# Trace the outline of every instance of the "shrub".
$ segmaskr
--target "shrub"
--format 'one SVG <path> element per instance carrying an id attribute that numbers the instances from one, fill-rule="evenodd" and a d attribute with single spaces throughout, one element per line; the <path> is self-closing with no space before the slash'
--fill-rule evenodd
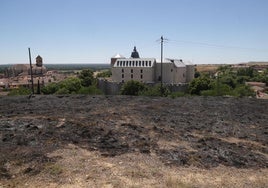
<path id="1" fill-rule="evenodd" d="M 12 89 L 8 94 L 8 96 L 12 96 L 25 95 L 30 95 L 31 94 L 31 90 L 27 88 L 23 87 L 20 87 L 16 89 Z"/>
<path id="2" fill-rule="evenodd" d="M 251 90 L 249 86 L 243 85 L 240 86 L 234 89 L 236 90 L 233 91 L 233 95 L 239 97 L 249 96 L 253 96 L 255 95 L 254 91 Z"/>
<path id="3" fill-rule="evenodd" d="M 107 77 L 111 77 L 112 73 L 111 70 L 106 70 L 108 71 L 105 71 L 98 73 L 96 77 L 99 78 L 100 77 L 104 78 Z"/>
<path id="4" fill-rule="evenodd" d="M 45 87 L 41 89 L 42 93 L 47 94 L 74 94 L 78 92 L 82 86 L 81 85 L 81 80 L 77 78 L 74 77 L 70 77 L 58 83 L 51 83 L 46 86 Z"/>
<path id="5" fill-rule="evenodd" d="M 121 94 L 124 95 L 136 95 L 136 96 L 140 93 L 145 90 L 146 87 L 145 84 L 142 83 L 138 81 L 136 81 L 132 80 L 127 82 L 122 86 L 121 90 Z"/>
<path id="6" fill-rule="evenodd" d="M 61 88 L 54 93 L 56 94 L 70 94 L 70 91 L 67 89 L 63 87 L 64 88 Z"/>
<path id="7" fill-rule="evenodd" d="M 184 92 L 172 92 L 170 95 L 171 98 L 174 98 L 187 96 L 188 95 Z"/>
<path id="8" fill-rule="evenodd" d="M 206 90 L 207 90 L 211 89 L 212 85 L 211 87 L 211 79 L 209 77 L 205 76 L 201 76 L 201 77 L 196 78 L 191 81 L 189 85 L 188 90 L 190 94 L 200 95 L 201 91 Z"/>
<path id="9" fill-rule="evenodd" d="M 95 86 L 91 86 L 87 87 L 81 87 L 79 91 L 78 90 L 77 94 L 81 94 L 96 95 L 100 95 L 103 93 Z"/>
<path id="10" fill-rule="evenodd" d="M 58 83 L 51 83 L 41 89 L 41 92 L 45 94 L 52 94 L 56 93 L 59 89 L 60 88 Z"/>
<path id="11" fill-rule="evenodd" d="M 139 93 L 139 95 L 148 96 L 167 96 L 171 93 L 170 92 L 168 88 L 164 86 L 162 88 L 162 92 L 161 89 L 161 85 L 159 84 L 156 85 L 151 87 L 147 87 Z"/>
<path id="12" fill-rule="evenodd" d="M 68 93 L 75 93 L 82 87 L 81 82 L 82 81 L 78 78 L 74 77 L 70 77 L 64 80 L 59 83 L 60 87 L 60 88 L 64 88 L 70 92 Z"/>

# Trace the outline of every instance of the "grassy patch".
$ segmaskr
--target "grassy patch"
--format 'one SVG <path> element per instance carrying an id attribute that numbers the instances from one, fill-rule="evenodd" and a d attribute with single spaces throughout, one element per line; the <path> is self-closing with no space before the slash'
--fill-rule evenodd
<path id="1" fill-rule="evenodd" d="M 165 183 L 166 187 L 171 188 L 189 188 L 192 187 L 182 182 L 177 178 L 172 176 L 168 176 L 165 181 Z"/>

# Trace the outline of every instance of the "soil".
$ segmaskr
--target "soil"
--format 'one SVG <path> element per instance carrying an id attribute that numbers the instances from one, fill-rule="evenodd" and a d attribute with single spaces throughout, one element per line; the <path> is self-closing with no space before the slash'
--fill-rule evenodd
<path id="1" fill-rule="evenodd" d="M 167 171 L 173 171 L 178 175 L 178 169 L 196 174 L 208 173 L 218 171 L 222 169 L 241 173 L 245 175 L 259 173 L 257 179 L 253 180 L 246 185 L 264 187 L 268 184 L 267 180 L 268 158 L 268 100 L 261 100 L 246 98 L 212 97 L 157 98 L 126 96 L 96 96 L 74 95 L 64 95 L 60 96 L 35 96 L 30 99 L 26 96 L 14 97 L 0 97 L 0 187 L 54 187 L 70 185 L 70 187 L 111 187 L 140 186 L 167 187 L 173 184 L 194 187 L 226 185 L 223 179 L 219 185 L 213 181 L 201 183 L 182 179 L 178 183 L 175 174 L 166 176 Z M 162 178 L 166 178 L 161 183 L 157 182 Z M 140 179 L 139 183 L 135 182 L 135 178 Z M 76 177 L 75 181 L 70 177 Z M 245 186 L 245 182 L 240 185 Z"/>

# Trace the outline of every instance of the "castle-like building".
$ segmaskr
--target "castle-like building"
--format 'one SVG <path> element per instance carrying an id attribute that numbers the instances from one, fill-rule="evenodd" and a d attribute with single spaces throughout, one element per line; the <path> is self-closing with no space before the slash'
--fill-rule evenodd
<path id="1" fill-rule="evenodd" d="M 25 76 L 30 75 L 31 71 L 30 66 L 29 64 L 17 64 L 10 67 L 5 70 L 5 77 L 11 78 L 9 77 Z M 32 74 L 36 76 L 40 76 L 45 74 L 47 71 L 46 67 L 43 64 L 43 60 L 41 56 L 39 54 L 36 58 L 36 64 L 33 64 L 32 67 Z"/>
<path id="2" fill-rule="evenodd" d="M 126 82 L 132 80 L 134 80 L 146 83 L 156 83 L 161 82 L 161 62 L 159 62 L 154 58 L 140 58 L 139 54 L 135 46 L 130 58 L 126 58 L 121 55 L 117 54 L 117 55 L 111 58 L 112 81 L 119 83 Z M 180 59 L 165 59 L 162 63 L 162 82 L 166 84 L 171 84 L 188 83 L 194 79 L 194 66 L 192 63 L 184 61 Z"/>

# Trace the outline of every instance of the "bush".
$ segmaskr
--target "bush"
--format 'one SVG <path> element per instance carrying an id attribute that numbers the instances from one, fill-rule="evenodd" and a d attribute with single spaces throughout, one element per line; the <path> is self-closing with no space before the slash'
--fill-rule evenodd
<path id="1" fill-rule="evenodd" d="M 58 83 L 51 83 L 41 89 L 41 92 L 44 94 L 52 94 L 56 93 L 59 89 L 60 87 Z"/>
<path id="2" fill-rule="evenodd" d="M 74 94 L 78 92 L 82 86 L 81 85 L 81 80 L 77 78 L 73 77 L 70 77 L 58 83 L 51 83 L 41 89 L 42 93 L 47 94 Z"/>
<path id="3" fill-rule="evenodd" d="M 100 95 L 103 93 L 95 86 L 91 86 L 87 87 L 81 87 L 79 91 L 78 90 L 77 94 L 81 94 L 96 95 Z"/>
<path id="4" fill-rule="evenodd" d="M 60 94 L 58 95 L 66 94 L 70 94 L 70 91 L 67 89 L 63 87 L 64 88 L 61 88 L 54 93 L 56 94 Z"/>
<path id="5" fill-rule="evenodd" d="M 102 77 L 103 78 L 107 77 L 111 77 L 112 73 L 111 70 L 106 70 L 108 71 L 105 71 L 98 73 L 96 77 L 98 78 Z"/>
<path id="6" fill-rule="evenodd" d="M 172 92 L 170 95 L 171 98 L 174 98 L 187 96 L 188 95 L 184 92 Z"/>
<path id="7" fill-rule="evenodd" d="M 211 89 L 212 85 L 211 84 L 212 81 L 211 80 L 208 76 L 203 76 L 196 78 L 191 81 L 189 85 L 188 90 L 190 94 L 200 95 L 201 91 L 206 90 L 207 90 Z"/>
<path id="8" fill-rule="evenodd" d="M 137 95 L 135 96 L 139 95 L 139 93 L 143 92 L 145 89 L 146 88 L 145 84 L 142 83 L 138 81 L 136 81 L 132 80 L 127 82 L 122 86 L 121 90 L 121 94 L 124 95 Z"/>
<path id="9" fill-rule="evenodd" d="M 142 91 L 138 94 L 140 95 L 147 96 L 168 96 L 170 93 L 169 89 L 166 87 L 164 85 L 161 92 L 161 86 L 162 85 L 158 84 L 152 87 L 147 87 Z"/>
<path id="10" fill-rule="evenodd" d="M 82 87 L 81 82 L 82 81 L 78 78 L 74 77 L 70 77 L 64 80 L 59 83 L 60 88 L 64 88 L 69 91 L 69 94 L 74 93 L 75 93 Z"/>
<path id="11" fill-rule="evenodd" d="M 233 95 L 238 97 L 251 96 L 255 96 L 255 95 L 254 91 L 251 90 L 249 86 L 243 85 L 240 86 L 234 89 L 236 90 L 233 91 Z"/>
<path id="12" fill-rule="evenodd" d="M 229 76 L 222 76 L 224 77 L 220 78 L 220 82 L 229 86 L 233 88 L 237 87 L 236 86 L 236 82 L 234 78 L 232 76 L 228 75 Z"/>
<path id="13" fill-rule="evenodd" d="M 12 89 L 8 94 L 8 96 L 12 96 L 25 95 L 30 95 L 31 94 L 31 90 L 27 88 L 23 87 L 20 87 L 16 89 Z"/>

